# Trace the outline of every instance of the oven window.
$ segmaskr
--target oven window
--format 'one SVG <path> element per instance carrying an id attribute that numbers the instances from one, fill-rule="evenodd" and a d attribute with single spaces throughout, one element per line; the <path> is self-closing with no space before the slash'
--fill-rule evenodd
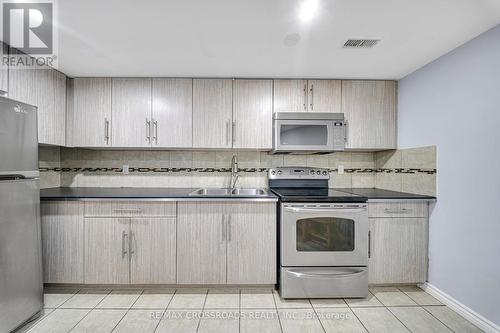
<path id="1" fill-rule="evenodd" d="M 327 145 L 328 141 L 328 125 L 280 125 L 280 141 L 281 145 Z"/>
<path id="2" fill-rule="evenodd" d="M 306 218 L 297 220 L 296 225 L 296 235 L 297 243 L 296 245 L 297 251 L 313 251 L 320 252 L 343 251 L 354 251 L 354 220 L 341 218 L 329 217 L 318 217 L 316 218 Z"/>

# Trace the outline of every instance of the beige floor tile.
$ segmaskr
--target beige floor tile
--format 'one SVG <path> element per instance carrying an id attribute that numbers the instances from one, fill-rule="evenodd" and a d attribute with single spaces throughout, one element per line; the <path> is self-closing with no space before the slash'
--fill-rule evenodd
<path id="1" fill-rule="evenodd" d="M 157 290 L 151 289 L 153 290 L 145 290 L 143 294 L 136 300 L 132 307 L 134 309 L 166 309 L 170 302 L 172 298 L 175 291 L 174 289 L 161 289 Z"/>
<path id="2" fill-rule="evenodd" d="M 264 289 L 260 290 L 256 289 L 257 290 L 241 290 L 241 308 L 244 309 L 254 308 L 257 309 L 267 309 L 272 308 L 272 309 L 276 308 L 276 307 L 273 295 L 273 291 L 270 289 Z"/>
<path id="3" fill-rule="evenodd" d="M 97 310 L 95 309 L 90 312 L 83 320 L 79 322 L 73 330 L 71 330 L 71 333 L 107 333 L 111 332 L 114 328 L 125 315 L 127 311 L 125 310 L 108 310 L 110 309 Z"/>
<path id="4" fill-rule="evenodd" d="M 114 330 L 113 333 L 135 333 L 139 332 L 144 333 L 154 332 L 161 318 L 160 316 L 156 316 L 154 311 L 148 310 L 129 310 L 124 317 L 119 323 Z"/>
<path id="5" fill-rule="evenodd" d="M 311 333 L 324 333 L 323 328 L 314 310 L 304 309 L 282 309 L 278 311 L 281 324 L 283 332 L 290 333 L 302 333 L 306 332 Z"/>
<path id="6" fill-rule="evenodd" d="M 156 333 L 196 333 L 198 327 L 202 312 L 202 310 L 167 310 L 164 314 L 155 332 Z"/>
<path id="7" fill-rule="evenodd" d="M 52 293 L 44 293 L 44 307 L 47 308 L 56 308 L 58 307 L 75 295 L 75 293 L 54 293 L 50 292 Z"/>
<path id="8" fill-rule="evenodd" d="M 422 307 L 390 307 L 389 309 L 411 332 L 416 333 L 448 333 L 453 332 L 447 328 L 447 327 L 434 317 Z"/>
<path id="9" fill-rule="evenodd" d="M 127 291 L 119 290 L 114 290 L 109 294 L 95 307 L 101 309 L 130 309 L 134 302 L 138 299 L 142 292 L 142 290 L 125 290 Z"/>
<path id="10" fill-rule="evenodd" d="M 67 301 L 60 306 L 60 308 L 66 308 L 71 309 L 83 308 L 92 309 L 102 301 L 110 292 L 110 290 L 80 290 L 77 294 L 72 297 Z"/>
<path id="11" fill-rule="evenodd" d="M 325 329 L 326 333 L 355 333 L 362 332 L 366 333 L 366 330 L 358 319 L 354 314 L 351 309 L 346 307 L 344 308 L 330 308 L 328 309 L 324 308 L 315 310 L 322 324 Z"/>
<path id="12" fill-rule="evenodd" d="M 395 287 L 375 287 L 370 289 L 370 291 L 380 302 L 386 306 L 408 306 L 417 305 L 413 300 L 404 293 Z"/>
<path id="13" fill-rule="evenodd" d="M 347 307 L 347 305 L 344 299 L 338 298 L 340 299 L 310 299 L 311 305 L 315 308 L 321 308 L 340 307 Z"/>
<path id="14" fill-rule="evenodd" d="M 240 291 L 237 289 L 212 289 L 208 291 L 208 292 L 204 308 L 207 309 L 239 309 L 240 297 Z"/>
<path id="15" fill-rule="evenodd" d="M 312 307 L 310 302 L 309 299 L 282 299 L 277 291 L 273 291 L 273 294 L 277 309 L 278 308 L 288 308 L 307 309 L 311 309 Z"/>
<path id="16" fill-rule="evenodd" d="M 366 298 L 346 298 L 345 300 L 349 307 L 370 307 L 383 306 L 383 305 L 378 299 L 373 296 L 370 292 Z"/>
<path id="17" fill-rule="evenodd" d="M 198 328 L 197 333 L 238 333 L 239 329 L 239 310 L 211 310 L 203 311 L 203 315 L 199 324 Z"/>
<path id="18" fill-rule="evenodd" d="M 55 310 L 56 309 L 50 308 L 45 308 L 43 309 L 42 309 L 38 317 L 27 323 L 23 326 L 18 329 L 15 333 L 24 333 L 28 331 L 34 326 L 44 319 L 44 318 Z"/>
<path id="19" fill-rule="evenodd" d="M 240 333 L 252 333 L 256 332 L 263 333 L 281 333 L 281 328 L 280 323 L 278 318 L 278 314 L 276 310 L 268 309 L 254 309 L 250 310 L 242 310 L 240 320 Z"/>
<path id="20" fill-rule="evenodd" d="M 408 329 L 385 307 L 380 308 L 353 308 L 352 310 L 365 327 L 370 333 L 384 333 L 388 332 L 395 333 L 409 333 Z"/>
<path id="21" fill-rule="evenodd" d="M 178 289 L 174 295 L 167 309 L 203 309 L 206 298 L 207 290 L 205 289 Z"/>
<path id="22" fill-rule="evenodd" d="M 413 286 L 406 286 L 404 287 L 399 287 L 399 289 L 412 299 L 415 302 L 420 305 L 442 305 L 442 303 L 438 301 L 438 300 L 421 289 L 417 287 Z"/>
<path id="23" fill-rule="evenodd" d="M 85 317 L 90 310 L 86 309 L 56 309 L 28 331 L 30 333 L 64 333 L 68 332 L 81 320 Z"/>
<path id="24" fill-rule="evenodd" d="M 449 308 L 445 306 L 425 306 L 424 308 L 428 311 L 435 317 L 455 332 L 458 333 L 468 333 L 483 332 L 480 329 L 455 312 Z"/>

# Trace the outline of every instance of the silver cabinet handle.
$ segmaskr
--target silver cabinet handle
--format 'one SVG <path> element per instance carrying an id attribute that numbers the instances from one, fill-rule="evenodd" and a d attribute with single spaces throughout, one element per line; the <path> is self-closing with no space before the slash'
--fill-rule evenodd
<path id="1" fill-rule="evenodd" d="M 128 235 L 125 231 L 122 231 L 122 259 L 123 257 L 124 259 L 128 252 L 127 251 L 126 246 Z"/>
<path id="2" fill-rule="evenodd" d="M 116 213 L 133 213 L 138 214 L 142 212 L 142 209 L 140 208 L 135 209 L 131 208 L 132 209 L 127 209 L 123 208 L 125 209 L 114 209 L 113 212 Z"/>
<path id="3" fill-rule="evenodd" d="M 344 120 L 344 125 L 345 129 L 344 134 L 344 140 L 347 145 L 348 141 L 348 121 L 346 120 Z"/>
<path id="4" fill-rule="evenodd" d="M 392 210 L 388 208 L 385 208 L 384 211 L 385 213 L 390 214 L 408 214 L 412 212 L 412 210 L 410 209 L 403 208 L 399 210 Z"/>
<path id="5" fill-rule="evenodd" d="M 104 137 L 106 144 L 109 144 L 109 121 L 106 117 L 105 120 L 105 132 Z"/>
<path id="6" fill-rule="evenodd" d="M 303 109 L 306 110 L 307 110 L 307 83 L 304 84 L 303 93 L 304 100 L 303 103 Z"/>
<path id="7" fill-rule="evenodd" d="M 159 121 L 155 120 L 153 122 L 154 127 L 153 138 L 156 144 L 158 144 L 158 122 Z"/>
<path id="8" fill-rule="evenodd" d="M 232 235 L 231 226 L 231 215 L 228 215 L 228 222 L 227 220 L 228 228 L 228 241 L 231 241 L 231 233 Z"/>
<path id="9" fill-rule="evenodd" d="M 236 139 L 236 123 L 234 120 L 232 123 L 232 141 L 233 145 Z"/>
<path id="10" fill-rule="evenodd" d="M 371 231 L 369 231 L 368 234 L 368 258 L 371 258 Z"/>
<path id="11" fill-rule="evenodd" d="M 311 86 L 310 91 L 311 95 L 310 108 L 311 111 L 313 111 L 314 97 L 314 87 L 312 83 Z"/>
<path id="12" fill-rule="evenodd" d="M 226 121 L 226 144 L 229 144 L 231 139 L 230 137 L 231 135 L 231 128 L 230 130 L 231 125 L 230 121 Z"/>
<path id="13" fill-rule="evenodd" d="M 149 144 L 151 141 L 151 123 L 149 119 L 147 117 L 146 120 L 146 139 Z"/>
<path id="14" fill-rule="evenodd" d="M 226 225 L 226 214 L 225 216 L 223 213 L 221 222 L 222 230 L 222 242 L 225 242 L 226 240 L 226 232 L 227 234 Z"/>
<path id="15" fill-rule="evenodd" d="M 135 236 L 133 232 L 130 232 L 129 243 L 129 256 L 131 259 L 131 256 L 135 253 L 133 245 L 135 238 Z"/>

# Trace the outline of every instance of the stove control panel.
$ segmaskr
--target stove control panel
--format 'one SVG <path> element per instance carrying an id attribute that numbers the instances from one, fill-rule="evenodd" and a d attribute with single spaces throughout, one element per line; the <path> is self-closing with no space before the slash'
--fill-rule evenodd
<path id="1" fill-rule="evenodd" d="M 301 167 L 280 167 L 269 169 L 268 174 L 268 179 L 324 179 L 328 180 L 330 177 L 328 169 L 321 168 Z"/>

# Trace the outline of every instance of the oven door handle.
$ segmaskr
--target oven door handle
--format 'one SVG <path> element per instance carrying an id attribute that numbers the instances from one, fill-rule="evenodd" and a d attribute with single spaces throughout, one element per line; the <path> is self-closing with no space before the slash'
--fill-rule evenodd
<path id="1" fill-rule="evenodd" d="M 296 213 L 304 212 L 309 213 L 323 213 L 327 212 L 336 213 L 340 212 L 349 213 L 356 213 L 366 211 L 366 208 L 340 208 L 336 209 L 318 208 L 302 208 L 290 207 L 286 207 L 283 209 Z"/>
<path id="2" fill-rule="evenodd" d="M 298 272 L 291 270 L 287 270 L 287 272 L 295 276 L 300 278 L 303 277 L 324 278 L 329 278 L 327 279 L 334 278 L 339 278 L 352 277 L 364 274 L 366 271 L 363 270 L 351 273 L 342 273 L 336 274 L 332 273 L 326 274 L 322 274 L 308 273 Z"/>

